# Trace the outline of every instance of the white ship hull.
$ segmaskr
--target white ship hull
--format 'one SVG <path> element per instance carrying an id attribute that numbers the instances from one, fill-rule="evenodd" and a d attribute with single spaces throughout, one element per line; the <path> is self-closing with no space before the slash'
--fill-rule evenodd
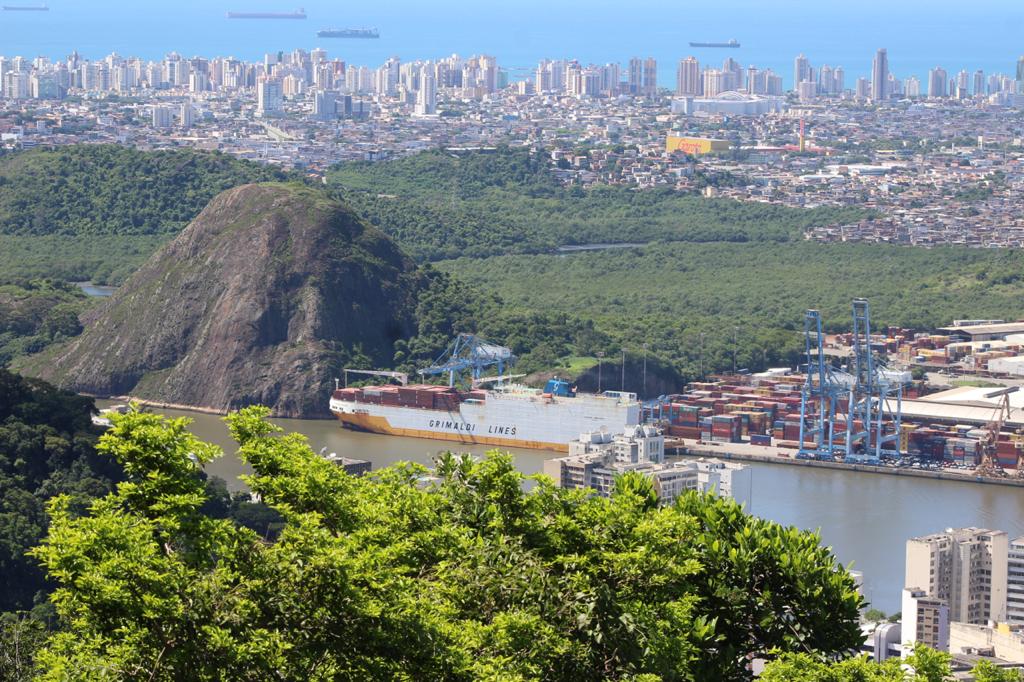
<path id="1" fill-rule="evenodd" d="M 641 407 L 633 395 L 581 395 L 574 397 L 550 397 L 531 392 L 494 392 L 488 392 L 485 400 L 464 400 L 450 410 L 379 404 L 331 398 L 330 410 L 343 424 L 351 428 L 385 434 L 446 440 L 470 444 L 487 444 L 499 446 L 567 451 L 569 442 L 578 438 L 582 433 L 604 429 L 614 433 L 621 432 L 625 427 L 639 424 Z"/>

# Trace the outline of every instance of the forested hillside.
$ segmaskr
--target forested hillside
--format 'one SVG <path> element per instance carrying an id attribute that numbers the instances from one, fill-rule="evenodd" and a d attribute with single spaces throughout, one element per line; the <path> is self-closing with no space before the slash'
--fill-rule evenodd
<path id="1" fill-rule="evenodd" d="M 13 284 L 0 284 L 0 367 L 4 366 L 14 357 L 39 351 L 51 343 L 61 341 L 77 335 L 82 330 L 78 316 L 87 307 L 89 302 L 76 286 L 59 281 L 47 280 L 35 280 Z"/>
<path id="2" fill-rule="evenodd" d="M 0 155 L 0 281 L 10 277 L 56 277 L 102 281 L 120 281 L 144 260 L 163 241 L 180 231 L 219 192 L 241 184 L 298 177 L 262 164 L 238 160 L 228 155 L 184 149 L 147 152 L 120 145 L 78 145 L 49 149 L 42 148 Z"/>
<path id="3" fill-rule="evenodd" d="M 414 257 L 430 260 L 465 256 L 478 257 L 506 254 L 547 252 L 564 245 L 666 241 L 784 242 L 799 239 L 808 226 L 850 222 L 870 215 L 856 208 L 792 209 L 774 205 L 705 198 L 668 189 L 638 190 L 626 187 L 599 186 L 588 189 L 561 186 L 552 173 L 544 156 L 524 150 L 499 149 L 493 152 L 455 154 L 436 150 L 384 163 L 357 162 L 339 165 L 328 174 L 328 182 L 359 214 L 395 238 Z"/>
<path id="4" fill-rule="evenodd" d="M 45 504 L 53 495 L 68 495 L 71 509 L 82 510 L 90 499 L 106 494 L 120 477 L 120 466 L 109 457 L 98 455 L 95 451 L 96 434 L 91 425 L 92 400 L 61 391 L 43 382 L 23 378 L 0 369 L 0 611 L 33 609 L 38 592 L 48 587 L 38 563 L 25 553 L 40 541 L 47 528 Z"/>
<path id="5" fill-rule="evenodd" d="M 919 249 L 879 245 L 802 243 L 786 244 L 654 244 L 647 247 L 560 255 L 509 256 L 486 259 L 462 259 L 437 263 L 438 267 L 477 290 L 501 292 L 503 315 L 544 311 L 548 315 L 580 316 L 593 320 L 595 335 L 605 345 L 565 347 L 565 356 L 590 354 L 601 349 L 613 358 L 621 347 L 637 355 L 645 344 L 690 379 L 699 373 L 702 333 L 706 371 L 731 368 L 734 332 L 737 340 L 737 366 L 757 369 L 775 364 L 795 366 L 802 351 L 802 314 L 808 308 L 821 309 L 827 328 L 836 331 L 850 328 L 850 299 L 860 296 L 869 298 L 875 330 L 888 323 L 926 330 L 960 317 L 1024 318 L 1024 252 L 953 248 Z"/>

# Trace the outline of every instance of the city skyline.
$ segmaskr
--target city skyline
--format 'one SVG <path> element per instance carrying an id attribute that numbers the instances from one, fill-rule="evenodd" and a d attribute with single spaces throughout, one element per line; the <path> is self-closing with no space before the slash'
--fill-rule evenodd
<path id="1" fill-rule="evenodd" d="M 383 7 L 354 5 L 340 13 L 333 4 L 317 1 L 305 3 L 308 21 L 229 21 L 223 16 L 226 9 L 280 10 L 282 5 L 260 0 L 225 8 L 188 0 L 171 8 L 137 7 L 121 1 L 90 3 L 88 8 L 51 2 L 50 13 L 5 14 L 0 34 L 7 55 L 62 57 L 74 49 L 94 60 L 112 51 L 153 60 L 172 50 L 187 55 L 230 56 L 253 61 L 267 51 L 322 48 L 351 63 L 380 63 L 397 53 L 405 61 L 434 58 L 442 54 L 491 54 L 506 66 L 527 67 L 544 58 L 575 57 L 584 63 L 625 62 L 633 55 L 653 56 L 659 67 L 658 79 L 664 86 L 675 79 L 675 62 L 692 52 L 702 61 L 718 59 L 722 50 L 686 48 L 687 41 L 739 39 L 743 47 L 729 52 L 739 62 L 782 74 L 785 89 L 796 89 L 788 65 L 800 50 L 816 63 L 843 64 L 851 84 L 859 75 L 870 79 L 872 58 L 878 47 L 886 47 L 892 70 L 903 78 L 913 75 L 923 81 L 935 63 L 955 71 L 1002 71 L 1012 76 L 1020 48 L 1011 27 L 1024 20 L 1024 9 L 1009 3 L 988 3 L 988 13 L 973 13 L 956 27 L 929 23 L 922 2 L 885 6 L 887 22 L 869 22 L 867 8 L 881 3 L 860 4 L 856 9 L 831 6 L 811 16 L 794 11 L 792 3 L 773 3 L 771 9 L 747 2 L 732 2 L 710 8 L 678 8 L 662 2 L 642 2 L 627 12 L 613 11 L 607 2 L 585 7 L 574 1 L 544 8 L 545 21 L 532 21 L 528 2 L 519 13 L 495 12 L 452 2 L 423 8 L 403 1 Z M 381 39 L 369 41 L 316 40 L 315 32 L 321 28 L 373 26 L 381 29 Z M 902 30 L 906 21 L 929 29 L 919 33 Z M 821 26 L 844 27 L 843 41 Z"/>

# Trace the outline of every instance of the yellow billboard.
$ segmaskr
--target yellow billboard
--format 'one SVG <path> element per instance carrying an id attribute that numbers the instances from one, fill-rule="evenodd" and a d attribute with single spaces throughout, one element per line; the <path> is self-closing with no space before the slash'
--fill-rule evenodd
<path id="1" fill-rule="evenodd" d="M 668 135 L 666 142 L 666 153 L 681 152 L 692 155 L 700 155 L 712 152 L 728 151 L 730 147 L 730 143 L 726 140 L 705 138 L 687 137 Z"/>

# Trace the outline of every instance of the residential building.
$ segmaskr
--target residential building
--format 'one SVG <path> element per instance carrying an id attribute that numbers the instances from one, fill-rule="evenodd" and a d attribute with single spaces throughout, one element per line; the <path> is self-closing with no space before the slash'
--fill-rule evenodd
<path id="1" fill-rule="evenodd" d="M 283 96 L 281 83 L 272 79 L 264 79 L 259 82 L 257 86 L 257 114 L 261 117 L 271 117 L 278 116 L 283 110 Z"/>
<path id="2" fill-rule="evenodd" d="M 1007 608 L 1006 619 L 1007 623 L 1024 625 L 1024 537 L 1019 537 L 1009 542 L 1008 548 L 1007 573 Z"/>
<path id="3" fill-rule="evenodd" d="M 946 88 L 947 86 L 947 72 L 939 66 L 929 71 L 928 78 L 928 98 L 942 98 L 947 96 Z"/>
<path id="4" fill-rule="evenodd" d="M 691 56 L 679 61 L 677 69 L 677 77 L 676 94 L 682 96 L 700 96 L 702 92 L 702 81 L 699 62 L 695 57 Z"/>
<path id="5" fill-rule="evenodd" d="M 941 651 L 949 651 L 950 629 L 950 616 L 948 604 L 943 600 L 929 595 L 926 590 L 914 587 L 902 590 L 901 629 L 901 642 L 904 655 L 910 654 L 915 644 L 920 643 Z"/>
<path id="6" fill-rule="evenodd" d="M 910 539 L 906 547 L 906 564 L 905 587 L 924 590 L 927 595 L 943 601 L 948 605 L 950 621 L 983 624 L 989 621 L 1005 621 L 1007 606 L 1007 567 L 1008 541 L 1006 532 L 974 528 L 959 529 L 948 529 L 944 532 Z"/>

